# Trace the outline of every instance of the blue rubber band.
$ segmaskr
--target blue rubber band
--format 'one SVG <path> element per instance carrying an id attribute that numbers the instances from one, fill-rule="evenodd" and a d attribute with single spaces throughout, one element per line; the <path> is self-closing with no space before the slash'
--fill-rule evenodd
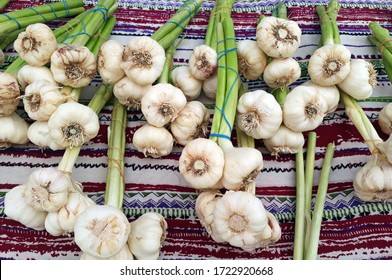
<path id="1" fill-rule="evenodd" d="M 83 27 L 83 31 L 79 33 L 71 35 L 65 38 L 62 42 L 63 43 L 64 43 L 68 40 L 81 35 L 87 35 L 90 39 L 91 37 L 91 35 L 86 32 L 86 26 L 83 18 L 81 21 L 81 23 Z"/>
<path id="2" fill-rule="evenodd" d="M 227 102 L 227 100 L 225 100 L 224 104 L 221 110 L 219 107 L 215 107 L 221 114 L 224 119 L 224 120 L 229 128 L 230 132 L 232 131 L 232 128 L 229 121 L 228 120 L 225 114 L 224 113 L 224 109 Z"/>
<path id="3" fill-rule="evenodd" d="M 27 8 L 30 9 L 37 13 L 37 15 L 40 15 L 44 20 L 45 22 L 49 21 L 43 16 L 44 15 L 32 7 Z"/>
<path id="4" fill-rule="evenodd" d="M 210 137 L 215 137 L 224 138 L 230 140 L 232 139 L 228 136 L 223 134 L 216 133 L 212 133 L 211 132 Z"/>
<path id="5" fill-rule="evenodd" d="M 167 21 L 167 23 L 172 23 L 182 28 L 183 29 L 185 28 L 181 25 L 182 24 L 174 21 L 169 20 L 171 21 Z"/>
<path id="6" fill-rule="evenodd" d="M 66 11 L 66 17 L 70 16 L 69 7 L 68 2 L 65 1 L 67 0 L 62 0 L 63 3 Z"/>
<path id="7" fill-rule="evenodd" d="M 18 29 L 21 29 L 21 25 L 20 24 L 16 19 L 9 15 L 5 13 L 6 14 L 2 14 L 2 15 L 7 17 L 8 19 L 12 20 L 17 23 L 18 27 Z"/>
<path id="8" fill-rule="evenodd" d="M 107 9 L 104 5 L 100 4 L 97 4 L 94 8 L 90 9 L 88 13 L 94 12 L 96 11 L 100 12 L 103 16 L 105 22 L 106 22 L 108 13 L 108 7 Z M 97 7 L 99 6 L 103 8 L 101 8 Z"/>
<path id="9" fill-rule="evenodd" d="M 57 20 L 58 18 L 58 16 L 56 12 L 52 6 L 53 5 L 48 4 L 48 5 L 52 11 L 56 18 Z M 69 11 L 67 11 L 67 17 L 69 15 Z"/>

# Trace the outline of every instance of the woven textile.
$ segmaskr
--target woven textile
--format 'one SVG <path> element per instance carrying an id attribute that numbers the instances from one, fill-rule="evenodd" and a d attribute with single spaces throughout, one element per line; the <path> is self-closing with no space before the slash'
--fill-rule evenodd
<path id="1" fill-rule="evenodd" d="M 268 210 L 277 217 L 282 229 L 282 237 L 275 245 L 249 253 L 225 244 L 218 244 L 208 236 L 196 217 L 195 210 L 196 191 L 188 186 L 178 169 L 178 161 L 182 147 L 176 146 L 171 154 L 160 159 L 146 158 L 131 145 L 133 133 L 146 122 L 141 112 L 128 112 L 127 141 L 125 157 L 125 179 L 126 185 L 124 211 L 131 221 L 147 211 L 160 212 L 168 222 L 168 234 L 161 251 L 160 259 L 292 259 L 293 253 L 295 202 L 295 156 L 284 155 L 277 159 L 269 154 L 260 140 L 255 143 L 264 156 L 264 166 L 257 178 L 256 194 Z M 316 131 L 318 135 L 317 142 L 314 185 L 314 195 L 316 191 L 326 146 L 331 142 L 335 142 L 336 146 L 320 237 L 318 259 L 392 259 L 392 203 L 365 203 L 355 196 L 352 181 L 357 171 L 368 161 L 370 154 L 363 140 L 345 114 L 343 107 L 339 106 L 336 112 L 327 116 L 322 124 Z M 0 150 L 0 259 L 78 259 L 81 253 L 72 236 L 54 237 L 43 231 L 32 230 L 4 216 L 4 196 L 12 187 L 26 182 L 31 172 L 39 168 L 57 166 L 64 152 L 37 148 L 32 143 Z M 360 104 L 383 138 L 388 139 L 379 129 L 377 122 L 378 111 L 387 103 L 392 101 L 392 87 L 384 71 L 379 51 L 367 40 L 369 21 L 378 21 L 382 26 L 392 30 L 392 2 L 388 0 L 342 0 L 338 21 L 342 42 L 350 49 L 353 58 L 363 58 L 374 64 L 378 73 L 377 86 L 372 97 Z M 124 44 L 133 36 L 150 35 L 162 25 L 183 2 L 177 1 L 120 0 L 118 9 L 115 14 L 118 21 L 111 36 Z M 107 165 L 107 129 L 110 123 L 112 105 L 108 104 L 99 116 L 101 126 L 98 136 L 83 146 L 72 176 L 84 186 L 84 191 L 99 204 L 103 204 Z M 286 1 L 290 19 L 297 21 L 302 29 L 302 44 L 293 57 L 301 64 L 302 76 L 292 87 L 309 80 L 306 69 L 309 58 L 319 44 L 320 28 L 314 5 L 329 1 L 308 0 L 296 2 Z M 268 15 L 278 1 L 253 1 L 239 0 L 234 6 L 232 15 L 237 39 L 255 39 L 256 21 L 261 12 Z M 208 20 L 214 1 L 205 1 L 201 10 L 184 31 L 186 36 L 175 54 L 175 65 L 186 65 L 194 47 L 203 43 Z M 33 1 L 12 0 L 4 11 L 8 11 L 31 6 Z M 90 87 L 82 93 L 82 102 L 86 103 L 101 81 L 98 75 Z M 256 81 L 245 81 L 250 90 L 267 88 L 260 78 Z M 16 52 L 9 46 L 4 68 L 15 58 Z M 202 100 L 213 113 L 213 101 L 201 96 Z M 18 113 L 31 123 L 22 106 L 18 108 Z M 85 1 L 86 8 L 90 8 L 97 1 Z M 54 21 L 48 25 L 56 26 L 61 21 Z"/>

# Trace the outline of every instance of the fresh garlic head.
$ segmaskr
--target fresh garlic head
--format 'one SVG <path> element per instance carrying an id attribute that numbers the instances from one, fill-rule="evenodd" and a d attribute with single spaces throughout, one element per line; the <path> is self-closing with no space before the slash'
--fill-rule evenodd
<path id="1" fill-rule="evenodd" d="M 354 98 L 360 100 L 366 99 L 370 97 L 373 93 L 373 89 L 377 83 L 376 76 L 377 78 L 377 73 L 374 68 L 373 64 L 363 59 L 352 59 L 350 63 L 350 71 L 346 78 L 337 85 L 341 89 L 349 95 Z"/>
<path id="2" fill-rule="evenodd" d="M 155 260 L 159 259 L 160 250 L 164 241 L 166 237 L 167 231 L 167 223 L 162 215 L 153 212 L 149 212 L 144 214 L 130 224 L 131 226 L 131 231 L 128 240 L 128 245 L 130 250 L 137 260 Z"/>
<path id="3" fill-rule="evenodd" d="M 56 81 L 55 81 L 52 73 L 48 67 L 44 66 L 33 66 L 28 64 L 23 66 L 22 67 L 18 72 L 17 75 L 17 79 L 22 90 L 25 90 L 26 87 L 35 81 L 40 80 L 46 80 L 50 81 L 54 84 L 56 84 Z"/>
<path id="4" fill-rule="evenodd" d="M 169 131 L 164 127 L 156 127 L 149 124 L 145 124 L 136 130 L 133 136 L 132 140 L 132 144 L 136 147 L 138 151 L 143 153 L 147 157 L 159 158 L 163 156 L 169 155 L 172 151 L 174 143 L 173 137 Z"/>
<path id="5" fill-rule="evenodd" d="M 0 117 L 0 149 L 4 148 L 8 148 L 14 144 L 25 144 L 29 142 L 28 135 L 28 130 L 29 126 L 28 123 L 17 114 L 13 113 L 8 116 Z"/>
<path id="6" fill-rule="evenodd" d="M 143 36 L 141 37 L 136 37 L 129 41 L 125 46 L 122 61 L 120 66 L 128 77 L 141 85 L 151 85 L 158 79 L 162 72 L 166 58 L 165 57 L 165 51 L 161 45 L 156 41 L 147 36 Z"/>
<path id="7" fill-rule="evenodd" d="M 57 41 L 54 35 L 52 30 L 46 25 L 42 23 L 35 23 L 27 26 L 25 31 L 20 33 L 17 38 L 14 42 L 14 48 L 22 59 L 26 61 L 29 64 L 35 66 L 42 66 L 46 64 L 50 61 L 52 53 L 57 49 Z"/>
<path id="8" fill-rule="evenodd" d="M 188 66 L 180 66 L 175 68 L 174 68 L 171 73 L 171 77 L 173 85 L 177 87 L 183 92 L 186 97 L 188 101 L 196 99 L 200 94 L 202 89 L 203 83 L 203 81 L 197 79 L 192 75 Z"/>
<path id="9" fill-rule="evenodd" d="M 272 137 L 281 124 L 282 122 L 282 111 L 281 107 L 272 94 L 266 92 L 262 90 L 258 90 L 250 92 L 246 92 L 239 98 L 237 108 L 237 118 L 236 122 L 239 128 L 248 135 L 256 139 L 263 139 Z"/>
<path id="10" fill-rule="evenodd" d="M 351 53 L 348 48 L 343 45 L 339 44 L 332 44 L 323 46 L 315 50 L 315 51 L 309 59 L 308 70 L 310 77 L 313 82 L 322 86 L 328 86 L 335 85 L 343 81 L 348 75 L 350 71 L 350 67 Z"/>
<path id="11" fill-rule="evenodd" d="M 377 153 L 371 155 L 369 160 L 356 174 L 353 182 L 354 188 L 356 194 L 361 200 L 371 202 L 392 202 L 392 165 L 388 161 L 384 155 Z"/>
<path id="12" fill-rule="evenodd" d="M 189 69 L 192 75 L 197 79 L 202 81 L 212 76 L 217 70 L 218 58 L 217 52 L 212 48 L 206 45 L 200 45 L 195 47 L 189 59 Z"/>
<path id="13" fill-rule="evenodd" d="M 294 154 L 298 152 L 305 144 L 305 140 L 302 132 L 295 132 L 288 128 L 282 124 L 272 137 L 264 140 L 264 144 L 268 151 L 271 152 L 271 155 L 277 157 L 282 154 Z"/>
<path id="14" fill-rule="evenodd" d="M 392 132 L 392 103 L 389 103 L 385 105 L 379 113 L 378 118 L 378 123 L 381 129 L 385 134 L 390 135 Z"/>
<path id="15" fill-rule="evenodd" d="M 62 103 L 48 120 L 48 125 L 51 137 L 56 144 L 62 147 L 68 147 L 79 146 L 83 144 L 97 136 L 99 129 L 99 122 L 97 114 L 90 108 L 77 102 Z"/>
<path id="16" fill-rule="evenodd" d="M 121 43 L 116 40 L 108 40 L 102 44 L 99 51 L 98 58 L 98 71 L 102 79 L 106 83 L 115 83 L 125 76 L 125 72 L 121 67 L 122 58 L 124 51 L 124 47 Z"/>
<path id="17" fill-rule="evenodd" d="M 301 30 L 296 22 L 291 20 L 274 17 L 270 16 L 271 17 L 265 17 L 261 20 L 257 26 L 256 33 L 256 40 L 258 45 L 263 51 L 267 55 L 274 58 L 286 58 L 292 56 L 298 48 L 301 42 Z"/>
<path id="18" fill-rule="evenodd" d="M 340 98 L 340 94 L 338 89 L 335 85 L 329 86 L 321 86 L 309 80 L 301 85 L 303 86 L 307 86 L 313 88 L 318 91 L 318 92 L 326 101 L 328 106 L 326 114 L 329 114 L 333 112 L 337 109 L 339 102 Z"/>
<path id="19" fill-rule="evenodd" d="M 198 138 L 191 141 L 185 146 L 179 159 L 179 171 L 190 185 L 192 187 L 196 189 L 208 189 L 216 187 L 221 185 L 217 185 L 223 174 L 223 170 L 225 162 L 224 158 L 224 154 L 221 148 L 212 140 L 204 138 Z"/>
<path id="20" fill-rule="evenodd" d="M 217 87 L 218 81 L 217 70 L 212 76 L 208 78 L 203 81 L 203 85 L 202 89 L 205 95 L 209 98 L 213 100 L 217 99 L 216 98 Z"/>
<path id="21" fill-rule="evenodd" d="M 148 84 L 149 85 L 140 85 L 127 77 L 124 77 L 118 81 L 114 84 L 113 93 L 118 99 L 120 103 L 127 107 L 128 110 L 132 109 L 139 110 L 141 106 L 141 100 L 145 93 L 150 89 L 152 85 Z"/>
<path id="22" fill-rule="evenodd" d="M 55 84 L 48 80 L 37 80 L 27 86 L 25 90 L 25 94 L 23 97 L 23 102 L 25 110 L 31 119 L 41 121 L 47 121 L 54 112 L 58 107 L 58 106 L 66 101 L 65 97 L 60 93 L 59 87 Z"/>
<path id="23" fill-rule="evenodd" d="M 127 244 L 121 250 L 120 252 L 111 257 L 106 259 L 98 258 L 91 256 L 85 253 L 82 253 L 80 260 L 133 260 L 134 258 Z"/>
<path id="24" fill-rule="evenodd" d="M 208 124 L 210 115 L 208 110 L 202 102 L 198 101 L 189 101 L 185 106 L 179 113 L 175 120 L 170 124 L 170 130 L 174 137 L 176 142 L 184 146 L 192 140 L 201 137 L 206 137 L 208 128 Z"/>
<path id="25" fill-rule="evenodd" d="M 294 58 L 288 57 L 290 58 L 278 59 L 274 59 L 266 66 L 263 74 L 263 78 L 265 82 L 269 87 L 274 88 L 283 88 L 290 85 L 299 79 L 301 75 L 301 69 L 298 62 Z"/>
<path id="26" fill-rule="evenodd" d="M 198 218 L 201 224 L 206 230 L 209 235 L 213 234 L 212 233 L 212 229 L 211 227 L 214 220 L 213 212 L 217 201 L 219 200 L 222 195 L 216 191 L 202 191 L 198 196 L 196 200 L 195 206 L 195 210 Z M 217 242 L 218 242 L 215 238 L 213 239 Z M 224 242 L 223 240 L 219 242 Z"/>
<path id="27" fill-rule="evenodd" d="M 6 73 L 0 72 L 0 117 L 4 116 L 8 116 L 15 112 L 19 103 L 20 89 L 17 80 L 11 75 Z"/>
<path id="28" fill-rule="evenodd" d="M 97 71 L 97 65 L 95 56 L 87 47 L 83 46 L 66 45 L 58 49 L 52 54 L 51 59 L 50 68 L 53 74 L 55 81 L 66 86 L 70 86 L 74 88 L 78 88 L 88 86 L 94 77 Z"/>
<path id="29" fill-rule="evenodd" d="M 176 118 L 178 114 L 185 106 L 187 102 L 186 98 L 182 91 L 170 84 L 164 83 L 158 83 L 150 88 L 144 95 L 141 101 L 141 110 L 147 120 L 149 124 L 159 127 L 162 127 L 171 122 Z"/>
<path id="30" fill-rule="evenodd" d="M 267 64 L 267 57 L 265 53 L 258 46 L 256 41 L 252 40 L 241 40 L 237 42 L 238 69 L 240 74 L 241 74 L 247 79 L 251 80 L 255 80 L 259 79 L 263 72 Z"/>
<path id="31" fill-rule="evenodd" d="M 79 215 L 75 223 L 74 230 L 74 234 L 75 242 L 83 252 L 94 257 L 104 259 L 109 258 L 119 253 L 126 244 L 130 231 L 130 225 L 124 213 L 117 208 L 109 205 L 91 205 Z"/>
<path id="32" fill-rule="evenodd" d="M 49 213 L 48 213 L 45 219 L 45 230 L 50 234 L 53 236 L 58 236 L 65 235 L 67 234 L 60 225 L 59 223 L 58 216 L 58 212 L 51 212 Z"/>
<path id="33" fill-rule="evenodd" d="M 285 101 L 283 105 L 283 122 L 285 126 L 292 130 L 296 132 L 302 132 L 312 130 L 318 127 L 322 123 L 323 119 L 326 114 L 328 107 L 326 100 L 314 89 L 306 86 L 297 86 L 292 91 L 287 94 Z"/>
<path id="34" fill-rule="evenodd" d="M 64 173 L 55 168 L 41 168 L 32 172 L 28 180 L 27 186 L 25 192 L 25 196 L 26 202 L 37 210 L 51 212 L 56 212 L 67 203 L 69 191 L 72 186 L 72 182 L 70 180 L 68 176 L 64 175 Z"/>
<path id="35" fill-rule="evenodd" d="M 56 150 L 60 150 L 65 149 L 65 148 L 56 144 L 50 136 L 50 132 L 47 121 L 39 122 L 41 121 L 34 121 L 28 128 L 28 139 L 34 144 L 39 147 L 43 148 L 47 148 L 47 147 L 54 151 Z"/>
<path id="36" fill-rule="evenodd" d="M 20 185 L 14 187 L 6 193 L 4 200 L 4 214 L 8 217 L 14 220 L 19 222 L 27 227 L 32 228 L 36 230 L 43 230 L 46 216 L 47 216 L 47 212 L 38 210 L 27 204 L 25 197 L 25 191 L 27 187 L 26 185 Z"/>

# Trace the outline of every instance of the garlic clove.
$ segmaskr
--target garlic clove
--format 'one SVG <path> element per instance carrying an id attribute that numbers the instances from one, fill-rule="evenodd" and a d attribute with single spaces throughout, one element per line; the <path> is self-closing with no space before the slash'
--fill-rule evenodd
<path id="1" fill-rule="evenodd" d="M 8 116 L 15 112 L 19 103 L 20 89 L 17 81 L 12 75 L 5 73 L 0 72 L 0 117 Z"/>
<path id="2" fill-rule="evenodd" d="M 153 85 L 140 85 L 127 77 L 124 77 L 118 81 L 114 84 L 113 93 L 118 99 L 120 103 L 126 106 L 128 110 L 132 109 L 139 110 L 141 106 L 141 100 L 144 95 Z"/>
<path id="3" fill-rule="evenodd" d="M 34 144 L 39 147 L 43 148 L 47 148 L 47 147 L 54 151 L 57 150 L 65 149 L 65 148 L 56 144 L 50 136 L 50 133 L 47 121 L 39 122 L 41 121 L 34 121 L 28 128 L 28 139 Z"/>
<path id="4" fill-rule="evenodd" d="M 288 128 L 283 124 L 282 124 L 272 137 L 267 139 L 263 141 L 265 146 L 272 156 L 278 157 L 282 154 L 294 154 L 298 152 L 305 144 L 305 140 L 302 132 L 296 132 Z"/>
<path id="5" fill-rule="evenodd" d="M 7 116 L 0 117 L 0 149 L 7 148 L 15 144 L 25 144 L 29 142 L 28 135 L 28 130 L 29 126 L 27 122 L 16 113 L 12 113 L 11 115 Z"/>
<path id="6" fill-rule="evenodd" d="M 18 72 L 17 75 L 17 79 L 22 90 L 25 90 L 26 87 L 35 81 L 42 80 L 47 80 L 53 83 L 53 84 L 57 84 L 50 69 L 48 67 L 44 66 L 33 66 L 28 64 L 23 66 L 22 67 Z"/>
<path id="7" fill-rule="evenodd" d="M 304 83 L 303 82 L 302 86 L 307 86 L 313 88 L 318 91 L 318 92 L 326 101 L 328 106 L 326 114 L 329 114 L 333 112 L 337 109 L 339 102 L 340 98 L 340 94 L 338 89 L 335 85 L 329 86 L 321 86 L 311 81 L 308 81 Z"/>
<path id="8" fill-rule="evenodd" d="M 256 41 L 250 40 L 241 40 L 237 42 L 238 69 L 240 73 L 247 79 L 251 80 L 255 80 L 259 79 L 262 74 L 267 66 L 267 57 L 265 53 L 258 46 Z"/>
<path id="9" fill-rule="evenodd" d="M 392 132 L 392 103 L 389 103 L 385 105 L 379 113 L 378 118 L 378 123 L 381 129 L 385 134 L 390 135 Z"/>
<path id="10" fill-rule="evenodd" d="M 275 58 L 266 66 L 263 74 L 263 78 L 265 82 L 269 87 L 274 88 L 283 88 L 288 86 L 292 84 L 300 78 L 301 74 L 301 69 L 298 62 L 294 58 L 288 57 L 290 58 L 279 59 Z"/>
<path id="11" fill-rule="evenodd" d="M 204 81 L 212 76 L 217 71 L 218 57 L 217 52 L 212 48 L 206 45 L 200 45 L 195 47 L 189 59 L 189 69 L 191 73 L 196 79 Z"/>
<path id="12" fill-rule="evenodd" d="M 124 46 L 119 42 L 115 40 L 108 40 L 102 44 L 99 51 L 98 58 L 98 71 L 102 79 L 106 83 L 115 83 L 125 76 L 125 72 L 121 67 L 122 58 L 124 51 Z"/>
<path id="13" fill-rule="evenodd" d="M 202 81 L 197 79 L 192 75 L 188 66 L 180 66 L 175 68 L 174 68 L 171 73 L 171 77 L 173 85 L 177 87 L 183 92 L 189 102 L 190 101 L 196 99 L 200 94 L 202 89 L 203 83 Z"/>
<path id="14" fill-rule="evenodd" d="M 50 234 L 54 236 L 58 236 L 65 235 L 66 233 L 66 232 L 60 225 L 58 218 L 58 212 L 51 212 L 49 213 L 48 213 L 45 219 L 45 230 Z"/>

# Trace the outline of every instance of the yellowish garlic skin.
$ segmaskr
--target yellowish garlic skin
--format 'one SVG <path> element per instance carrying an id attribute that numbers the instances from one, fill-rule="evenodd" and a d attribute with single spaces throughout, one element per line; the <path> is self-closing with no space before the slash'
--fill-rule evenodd
<path id="1" fill-rule="evenodd" d="M 28 136 L 28 132 L 29 126 L 27 122 L 16 113 L 15 112 L 8 116 L 0 117 L 0 149 L 4 148 L 8 148 L 15 144 L 25 144 L 29 142 Z"/>
<path id="2" fill-rule="evenodd" d="M 274 88 L 282 88 L 288 86 L 292 84 L 300 78 L 301 74 L 301 69 L 298 62 L 294 58 L 288 57 L 290 58 L 278 59 L 274 59 L 266 66 L 263 74 L 263 78 L 265 82 L 269 87 Z"/>
<path id="3" fill-rule="evenodd" d="M 188 66 L 181 66 L 174 68 L 171 73 L 171 77 L 172 79 L 173 85 L 179 88 L 183 92 L 186 97 L 188 101 L 195 100 L 200 95 L 202 88 L 203 83 L 202 81 L 197 79 L 192 75 Z"/>
<path id="4" fill-rule="evenodd" d="M 125 76 L 125 72 L 121 67 L 122 58 L 124 50 L 124 46 L 116 40 L 108 40 L 102 44 L 99 51 L 98 58 L 98 71 L 103 81 L 107 83 L 115 83 Z"/>
<path id="5" fill-rule="evenodd" d="M 338 89 L 336 85 L 328 86 L 321 86 L 309 80 L 301 85 L 303 86 L 307 86 L 313 88 L 318 91 L 318 92 L 326 101 L 328 106 L 326 114 L 329 114 L 333 112 L 337 109 L 339 102 L 340 98 L 340 94 Z"/>
<path id="6" fill-rule="evenodd" d="M 152 86 L 151 84 L 145 85 L 140 85 L 127 77 L 124 77 L 118 81 L 114 84 L 113 93 L 118 99 L 120 103 L 126 106 L 128 110 L 133 110 L 131 109 L 139 110 L 141 106 L 141 100 L 144 95 Z"/>
<path id="7" fill-rule="evenodd" d="M 252 40 L 242 40 L 237 42 L 237 48 L 238 64 L 239 72 L 247 79 L 252 80 L 256 80 L 260 78 L 264 71 L 267 64 L 267 55 L 263 52 L 261 48 L 259 48 L 256 41 Z"/>
<path id="8" fill-rule="evenodd" d="M 305 140 L 302 132 L 295 132 L 288 128 L 283 124 L 282 124 L 272 137 L 267 139 L 263 141 L 265 146 L 272 156 L 278 157 L 282 154 L 294 154 L 298 152 L 305 144 Z"/>
<path id="9" fill-rule="evenodd" d="M 147 36 L 146 36 L 132 38 L 125 46 L 122 61 L 120 66 L 128 77 L 141 85 L 151 85 L 158 79 L 162 72 L 165 61 L 165 51 L 159 43 Z"/>
<path id="10" fill-rule="evenodd" d="M 19 56 L 29 64 L 35 66 L 42 66 L 50 62 L 51 56 L 53 52 L 57 49 L 57 41 L 54 35 L 52 30 L 46 25 L 42 23 L 35 23 L 27 26 L 25 31 L 20 33 L 17 38 L 14 42 L 14 49 L 18 52 Z"/>
<path id="11" fill-rule="evenodd" d="M 378 118 L 378 123 L 382 131 L 383 132 L 388 135 L 390 135 L 392 132 L 392 103 L 389 103 L 385 105 L 379 113 Z"/>
<path id="12" fill-rule="evenodd" d="M 18 83 L 16 79 L 12 75 L 5 73 L 0 72 L 0 117 L 4 116 L 8 116 L 15 112 L 20 101 L 18 98 L 20 95 L 20 91 Z"/>
<path id="13" fill-rule="evenodd" d="M 218 76 L 217 75 L 217 70 L 212 76 L 208 78 L 203 81 L 203 85 L 202 90 L 205 95 L 206 96 L 210 99 L 214 100 L 216 99 L 217 85 L 218 84 L 217 80 Z"/>
<path id="14" fill-rule="evenodd" d="M 192 75 L 197 79 L 203 81 L 211 77 L 217 71 L 218 57 L 217 52 L 212 48 L 206 45 L 200 45 L 195 47 L 189 59 L 189 69 Z"/>
<path id="15" fill-rule="evenodd" d="M 39 122 L 41 121 L 34 121 L 28 128 L 28 139 L 35 145 L 42 148 L 49 148 L 54 151 L 59 150 L 65 149 L 65 148 L 56 144 L 50 136 L 50 133 L 47 121 Z"/>
<path id="16" fill-rule="evenodd" d="M 34 82 L 38 80 L 46 80 L 50 81 L 54 84 L 57 84 L 50 69 L 48 67 L 44 66 L 33 66 L 28 64 L 23 66 L 22 67 L 18 72 L 17 75 L 17 79 L 21 89 L 24 90 L 29 85 Z"/>

